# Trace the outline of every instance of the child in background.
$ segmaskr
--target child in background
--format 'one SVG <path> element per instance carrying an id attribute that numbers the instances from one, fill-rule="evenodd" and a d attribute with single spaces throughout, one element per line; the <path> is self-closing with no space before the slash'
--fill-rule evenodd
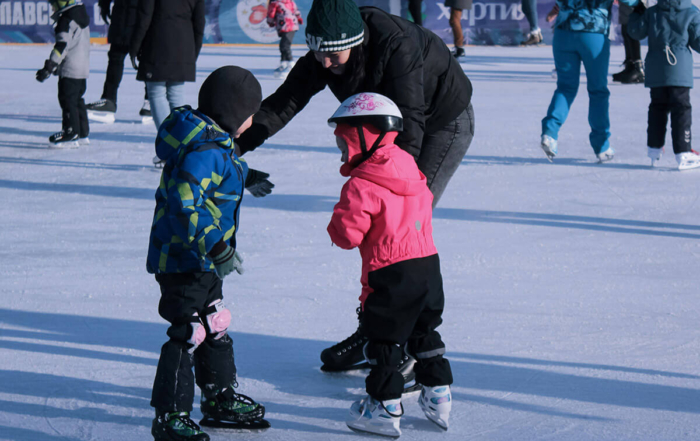
<path id="1" fill-rule="evenodd" d="M 239 210 L 245 185 L 271 184 L 234 154 L 234 140 L 252 124 L 252 115 L 259 109 L 262 96 L 260 84 L 249 71 L 235 66 L 225 66 L 214 71 L 203 83 L 199 93 L 199 108 L 195 110 L 188 106 L 176 108 L 162 124 L 156 139 L 156 152 L 165 162 L 158 190 L 147 258 L 147 271 L 155 275 L 161 291 L 158 313 L 171 324 L 167 332 L 169 339 L 162 347 L 153 388 L 151 403 L 157 413 L 151 428 L 156 441 L 208 441 L 209 437 L 189 418 L 193 405 L 195 380 L 202 392 L 201 411 L 205 418 L 199 424 L 217 427 L 263 429 L 270 426 L 264 419 L 265 408 L 248 397 L 234 392 L 237 385 L 232 341 L 227 332 L 232 313 L 223 305 L 222 279 L 234 271 L 243 274 L 242 261 L 237 250 L 236 233 L 239 228 Z"/>
<path id="2" fill-rule="evenodd" d="M 274 72 L 274 77 L 285 79 L 291 70 L 294 64 L 291 47 L 295 32 L 299 30 L 299 25 L 303 24 L 303 19 L 299 10 L 293 0 L 271 0 L 268 5 L 267 22 L 270 27 L 276 28 L 277 32 L 281 39 L 279 46 L 281 54 L 281 64 Z"/>
<path id="3" fill-rule="evenodd" d="M 379 94 L 361 93 L 348 98 L 328 121 L 331 126 L 336 126 L 335 135 L 342 157 L 341 175 L 350 177 L 342 189 L 340 200 L 336 205 L 328 229 L 332 242 L 343 249 L 359 248 L 362 259 L 362 293 L 363 325 L 368 341 L 364 347 L 364 353 L 372 369 L 365 383 L 368 396 L 352 405 L 348 425 L 353 430 L 394 437 L 401 436 L 400 421 L 403 411 L 401 400 L 405 380 L 398 368 L 404 349 L 417 360 L 415 366 L 416 382 L 423 385 L 419 403 L 427 417 L 442 429 L 447 431 L 451 402 L 450 386 L 453 381 L 449 361 L 443 357 L 445 346 L 435 329 L 441 324 L 444 299 L 439 259 L 432 237 L 432 194 L 413 157 L 393 143 L 403 126 L 401 112 L 391 100 Z"/>
<path id="4" fill-rule="evenodd" d="M 648 116 L 648 154 L 652 166 L 660 160 L 663 150 L 669 112 L 671 116 L 673 147 L 679 170 L 683 170 L 700 167 L 700 156 L 691 147 L 692 106 L 690 100 L 690 90 L 693 86 L 693 59 L 690 47 L 700 53 L 700 13 L 690 0 L 659 0 L 657 4 L 647 9 L 640 3 L 630 17 L 627 29 L 630 36 L 638 40 L 648 37 L 648 50 L 645 62 L 647 71 L 644 85 L 650 89 L 651 100 Z"/>
<path id="5" fill-rule="evenodd" d="M 53 11 L 52 19 L 56 22 L 55 29 L 56 42 L 49 58 L 45 62 L 44 67 L 36 72 L 36 78 L 39 82 L 43 82 L 53 74 L 57 74 L 59 78 L 58 85 L 58 97 L 62 112 L 62 131 L 49 136 L 49 143 L 50 147 L 67 148 L 75 148 L 82 144 L 89 144 L 89 126 L 85 103 L 83 97 L 86 90 L 86 80 L 89 74 L 90 33 L 89 28 L 90 20 L 85 6 L 75 0 L 51 0 L 50 4 Z"/>

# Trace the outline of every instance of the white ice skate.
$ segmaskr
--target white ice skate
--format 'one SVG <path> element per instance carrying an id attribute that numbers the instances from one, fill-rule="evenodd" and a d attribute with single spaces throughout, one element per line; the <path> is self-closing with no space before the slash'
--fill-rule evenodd
<path id="1" fill-rule="evenodd" d="M 547 159 L 551 162 L 558 152 L 557 140 L 548 135 L 541 135 L 541 147 L 547 156 Z"/>
<path id="2" fill-rule="evenodd" d="M 144 100 L 143 106 L 142 107 L 139 112 L 139 117 L 140 115 L 141 119 L 142 124 L 149 124 L 153 123 L 153 119 L 149 100 Z"/>
<path id="3" fill-rule="evenodd" d="M 358 432 L 362 432 L 375 434 L 394 438 L 398 438 L 401 434 L 400 425 L 400 420 L 403 413 L 403 409 L 400 399 L 390 400 L 380 402 L 368 395 L 363 399 L 353 403 L 350 409 L 351 418 L 346 423 L 351 430 Z"/>
<path id="4" fill-rule="evenodd" d="M 79 138 L 78 142 L 80 146 L 90 145 L 90 141 L 89 137 L 85 137 L 83 138 Z"/>
<path id="5" fill-rule="evenodd" d="M 612 147 L 608 147 L 608 149 L 604 151 L 599 153 L 596 155 L 599 161 L 599 163 L 602 163 L 611 161 L 614 157 L 615 152 L 614 151 Z"/>
<path id="6" fill-rule="evenodd" d="M 154 165 L 155 168 L 163 168 L 165 164 L 165 162 L 167 161 L 163 160 L 156 155 L 157 156 L 154 156 L 152 161 Z"/>
<path id="7" fill-rule="evenodd" d="M 651 167 L 654 167 L 657 162 L 659 162 L 662 156 L 663 152 L 663 147 L 661 148 L 656 148 L 648 147 L 647 154 L 647 155 L 651 160 Z"/>
<path id="8" fill-rule="evenodd" d="M 678 163 L 678 169 L 682 171 L 696 168 L 700 167 L 700 155 L 692 149 L 690 152 L 686 152 L 675 155 Z"/>
<path id="9" fill-rule="evenodd" d="M 419 404 L 428 419 L 444 430 L 447 430 L 449 426 L 449 416 L 452 404 L 450 386 L 441 386 L 431 387 L 423 386 L 419 400 Z"/>
<path id="10" fill-rule="evenodd" d="M 282 80 L 286 79 L 288 75 L 296 63 L 293 61 L 283 61 L 280 65 L 274 72 L 274 77 Z"/>

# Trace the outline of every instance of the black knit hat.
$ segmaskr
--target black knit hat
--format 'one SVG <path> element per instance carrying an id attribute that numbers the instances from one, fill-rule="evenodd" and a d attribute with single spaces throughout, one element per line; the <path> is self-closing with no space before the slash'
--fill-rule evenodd
<path id="1" fill-rule="evenodd" d="M 247 70 L 237 66 L 225 66 L 217 69 L 206 78 L 199 91 L 199 106 L 198 110 L 214 120 L 222 129 L 231 134 L 235 133 L 238 129 L 248 118 L 259 110 L 262 98 L 261 86 L 252 73 Z"/>
<path id="2" fill-rule="evenodd" d="M 312 51 L 331 52 L 336 52 L 348 49 L 361 44 L 364 38 L 364 25 L 359 8 L 353 0 L 314 0 L 307 19 L 306 36 L 307 45 Z"/>

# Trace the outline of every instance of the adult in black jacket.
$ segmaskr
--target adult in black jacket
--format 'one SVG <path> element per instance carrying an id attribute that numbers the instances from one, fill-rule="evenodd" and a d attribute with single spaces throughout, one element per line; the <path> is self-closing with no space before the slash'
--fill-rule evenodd
<path id="1" fill-rule="evenodd" d="M 271 95 L 263 101 L 261 109 L 254 117 L 254 125 L 237 140 L 242 153 L 253 150 L 285 126 L 296 114 L 302 110 L 313 96 L 328 86 L 340 102 L 359 92 L 374 92 L 382 94 L 393 100 L 401 110 L 404 120 L 404 129 L 396 139 L 397 145 L 414 156 L 421 171 L 425 174 L 436 205 L 448 182 L 460 164 L 472 140 L 474 129 L 474 117 L 471 105 L 472 85 L 442 40 L 433 33 L 409 21 L 372 7 L 358 8 L 352 0 L 315 0 L 307 20 L 307 43 L 311 50 L 297 62 L 284 83 Z"/>
<path id="2" fill-rule="evenodd" d="M 101 99 L 86 106 L 90 118 L 101 122 L 114 123 L 117 106 L 117 92 L 123 76 L 124 61 L 129 52 L 129 47 L 137 13 L 138 0 L 114 0 L 112 7 L 112 0 L 99 0 L 100 14 L 105 23 L 109 25 L 108 36 L 108 42 L 110 46 L 108 53 L 108 65 Z M 146 93 L 144 104 L 139 114 L 143 117 L 150 117 L 150 107 Z"/>
<path id="3" fill-rule="evenodd" d="M 154 120 L 157 129 L 173 108 L 184 105 L 184 82 L 194 82 L 196 78 L 196 61 L 202 46 L 205 23 L 205 0 L 139 0 L 137 18 L 131 40 L 130 54 L 134 67 L 138 69 L 137 80 L 146 82 Z"/>

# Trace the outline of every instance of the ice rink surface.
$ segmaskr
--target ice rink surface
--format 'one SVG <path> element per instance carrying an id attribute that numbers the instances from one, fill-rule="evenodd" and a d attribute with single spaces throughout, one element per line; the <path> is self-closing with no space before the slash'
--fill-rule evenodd
<path id="1" fill-rule="evenodd" d="M 477 136 L 434 213 L 434 236 L 441 258 L 447 303 L 441 329 L 455 376 L 451 429 L 444 434 L 425 419 L 414 397 L 406 398 L 402 440 L 700 440 L 700 333 L 699 329 L 700 171 L 677 172 L 669 138 L 660 166 L 652 169 L 646 156 L 646 124 L 649 93 L 644 87 L 611 85 L 612 145 L 617 153 L 613 162 L 599 166 L 589 145 L 585 80 L 559 140 L 559 157 L 550 165 L 539 147 L 540 123 L 555 87 L 551 47 L 522 48 L 469 47 L 461 64 L 473 82 Z M 159 173 L 151 166 L 155 128 L 138 120 L 144 89 L 128 66 L 119 93 L 117 122 L 112 125 L 91 124 L 91 146 L 65 151 L 47 148 L 47 137 L 61 128 L 55 76 L 40 85 L 34 78 L 51 46 L 0 46 L 0 372 L 0 439 L 28 441 L 106 440 L 150 440 L 150 392 L 167 324 L 157 314 L 158 286 L 144 265 Z M 242 392 L 265 404 L 273 428 L 262 434 L 211 431 L 212 439 L 319 440 L 361 439 L 344 425 L 350 403 L 364 393 L 363 375 L 323 374 L 318 353 L 356 330 L 360 267 L 359 254 L 332 247 L 325 229 L 344 180 L 338 173 L 340 155 L 326 121 L 339 104 L 329 91 L 322 92 L 286 128 L 246 158 L 252 167 L 269 172 L 277 188 L 267 199 L 244 198 L 238 240 L 247 273 L 228 277 L 223 290 L 234 317 L 231 328 Z M 206 48 L 199 58 L 197 83 L 186 84 L 187 102 L 196 104 L 198 87 L 209 72 L 222 65 L 235 64 L 248 68 L 260 79 L 266 96 L 281 83 L 271 75 L 279 61 L 277 48 Z M 107 61 L 106 47 L 94 46 L 86 102 L 100 99 Z M 611 73 L 623 60 L 622 47 L 613 47 Z M 697 106 L 700 96 L 696 88 L 690 95 Z"/>

